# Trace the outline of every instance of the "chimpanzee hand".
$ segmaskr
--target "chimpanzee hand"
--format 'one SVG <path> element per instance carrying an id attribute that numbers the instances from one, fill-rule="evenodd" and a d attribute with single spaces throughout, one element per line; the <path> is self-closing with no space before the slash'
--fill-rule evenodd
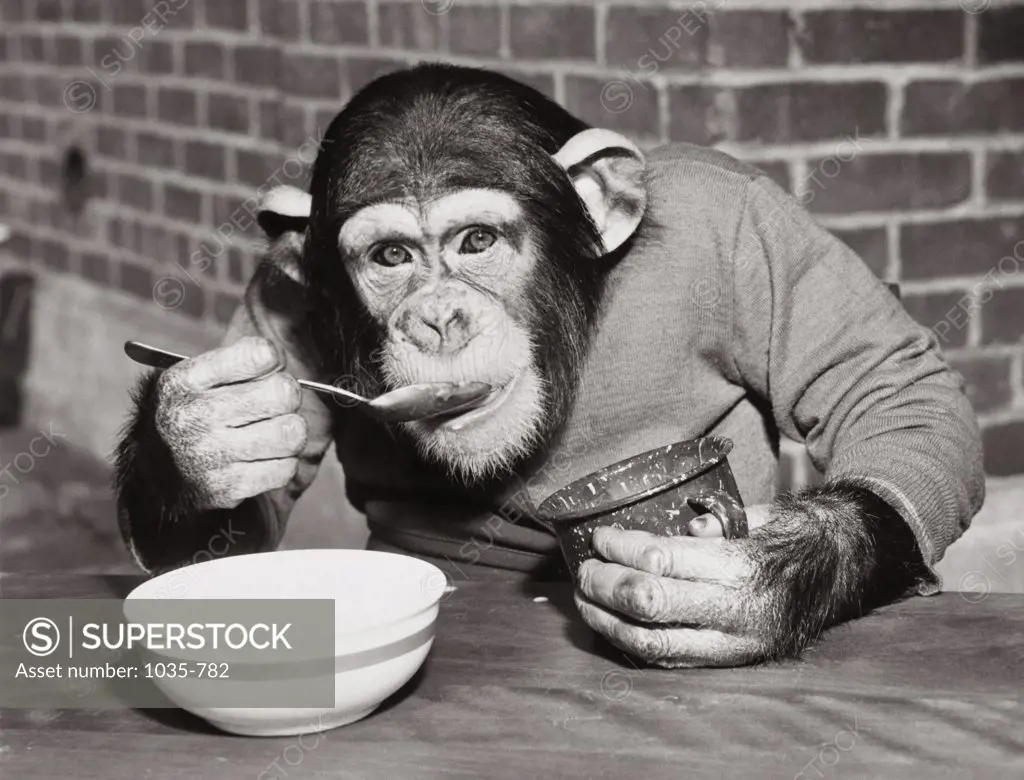
<path id="1" fill-rule="evenodd" d="M 773 505 L 747 508 L 750 538 L 729 540 L 705 532 L 705 538 L 656 536 L 645 532 L 600 528 L 593 533 L 592 546 L 601 559 L 588 560 L 580 569 L 576 603 L 584 622 L 620 648 L 648 662 L 667 667 L 732 666 L 798 654 L 827 627 L 904 595 L 927 575 L 908 526 L 894 511 L 866 489 L 840 481 L 803 491 L 799 496 L 780 496 Z M 719 524 L 712 517 L 706 528 L 713 529 Z"/>
<path id="2" fill-rule="evenodd" d="M 283 371 L 281 357 L 270 340 L 248 336 L 228 346 L 218 348 L 182 362 L 163 372 L 157 383 L 156 430 L 169 451 L 183 482 L 196 497 L 197 510 L 231 509 L 246 499 L 286 485 L 296 473 L 299 455 L 307 439 L 307 421 L 297 413 L 303 394 L 295 379 Z"/>
<path id="3" fill-rule="evenodd" d="M 592 536 L 593 549 L 604 561 L 593 559 L 582 564 L 576 602 L 584 621 L 616 646 L 644 660 L 666 667 L 741 665 L 763 658 L 770 643 L 763 633 L 771 628 L 763 611 L 771 602 L 753 592 L 756 562 L 749 549 L 760 536 L 741 542 L 719 538 L 663 537 L 644 532 L 599 527 Z M 767 522 L 768 506 L 759 506 L 746 508 L 749 527 L 753 531 Z M 712 529 L 718 525 L 712 516 L 706 527 Z"/>

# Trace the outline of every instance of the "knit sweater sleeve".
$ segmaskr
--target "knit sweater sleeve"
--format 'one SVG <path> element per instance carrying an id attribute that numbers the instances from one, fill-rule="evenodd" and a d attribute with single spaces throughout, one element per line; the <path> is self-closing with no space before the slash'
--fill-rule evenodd
<path id="1" fill-rule="evenodd" d="M 749 181 L 729 267 L 734 288 L 733 357 L 742 380 L 769 402 L 776 425 L 786 436 L 805 443 L 812 463 L 828 477 L 857 478 L 898 511 L 912 529 L 929 570 L 964 531 L 983 503 L 985 490 L 980 434 L 975 416 L 964 393 L 962 379 L 947 365 L 932 331 L 916 323 L 855 252 L 816 223 L 806 209 L 771 181 L 763 177 Z M 937 576 L 922 589 L 932 591 L 940 583 Z"/>

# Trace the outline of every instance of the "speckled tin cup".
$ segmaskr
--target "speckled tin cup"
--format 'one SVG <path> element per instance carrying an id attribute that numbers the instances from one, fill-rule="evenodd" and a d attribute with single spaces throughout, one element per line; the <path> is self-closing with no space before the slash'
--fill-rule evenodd
<path id="1" fill-rule="evenodd" d="M 548 497 L 538 508 L 539 519 L 554 530 L 573 578 L 582 562 L 593 556 L 590 541 L 595 527 L 608 526 L 628 530 L 641 530 L 660 535 L 673 536 L 688 535 L 688 523 L 697 516 L 710 512 L 718 519 L 727 538 L 742 538 L 748 535 L 747 517 L 727 457 L 733 446 L 732 441 L 724 437 L 708 436 L 651 450 L 613 464 L 576 481 Z"/>

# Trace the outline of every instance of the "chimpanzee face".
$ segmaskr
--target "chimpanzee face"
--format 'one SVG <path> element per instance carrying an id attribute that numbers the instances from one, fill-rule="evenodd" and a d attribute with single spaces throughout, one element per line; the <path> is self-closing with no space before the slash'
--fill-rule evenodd
<path id="1" fill-rule="evenodd" d="M 527 450 L 542 421 L 545 403 L 543 381 L 532 353 L 530 285 L 539 256 L 524 211 L 510 194 L 495 190 L 469 189 L 430 200 L 381 203 L 360 210 L 340 229 L 339 244 L 360 299 L 386 337 L 379 352 L 380 366 L 390 386 L 443 381 L 481 381 L 495 389 L 485 405 L 464 414 L 409 423 L 410 432 L 432 452 L 464 472 L 477 472 Z"/>
<path id="2" fill-rule="evenodd" d="M 423 66 L 379 80 L 355 97 L 330 126 L 314 169 L 304 252 L 294 276 L 304 284 L 311 314 L 311 334 L 326 373 L 376 377 L 380 386 L 364 388 L 371 395 L 412 383 L 480 381 L 495 388 L 484 404 L 468 412 L 403 423 L 426 457 L 447 465 L 453 474 L 469 481 L 502 473 L 545 443 L 570 412 L 605 279 L 601 259 L 622 245 L 638 227 L 647 201 L 643 159 L 636 147 L 617 133 L 591 129 L 531 89 L 494 74 L 462 68 Z"/>

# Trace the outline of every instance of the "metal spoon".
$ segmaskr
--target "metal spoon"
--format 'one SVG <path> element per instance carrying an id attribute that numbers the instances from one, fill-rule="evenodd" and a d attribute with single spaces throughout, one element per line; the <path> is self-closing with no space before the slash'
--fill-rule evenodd
<path id="1" fill-rule="evenodd" d="M 378 419 L 388 422 L 407 422 L 460 411 L 466 411 L 482 404 L 492 392 L 492 386 L 479 382 L 414 384 L 399 388 L 372 399 L 335 386 L 308 380 L 298 379 L 298 384 L 303 387 L 352 403 Z M 159 369 L 166 369 L 186 359 L 185 356 L 134 341 L 127 341 L 124 346 L 125 354 L 137 363 Z"/>

